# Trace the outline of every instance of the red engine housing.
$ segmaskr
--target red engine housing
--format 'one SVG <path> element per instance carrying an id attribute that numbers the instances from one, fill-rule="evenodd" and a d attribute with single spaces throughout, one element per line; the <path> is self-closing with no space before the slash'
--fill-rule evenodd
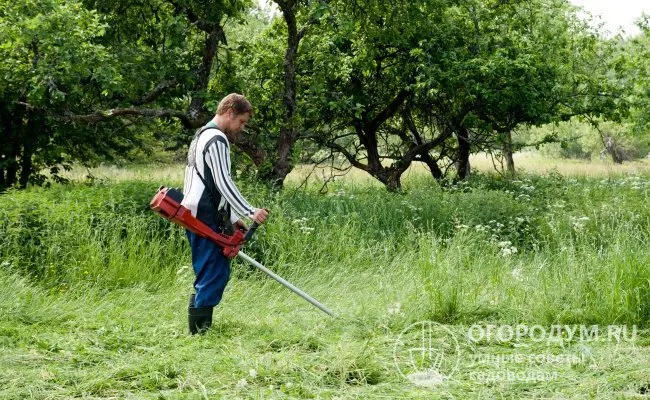
<path id="1" fill-rule="evenodd" d="M 163 217 L 183 227 L 200 236 L 211 240 L 222 248 L 225 256 L 229 258 L 234 258 L 240 250 L 241 246 L 244 242 L 244 233 L 238 230 L 232 235 L 226 235 L 215 231 L 192 215 L 190 211 L 180 204 L 183 198 L 182 193 L 175 189 L 172 189 L 161 186 L 151 201 L 150 206 L 154 211 Z"/>

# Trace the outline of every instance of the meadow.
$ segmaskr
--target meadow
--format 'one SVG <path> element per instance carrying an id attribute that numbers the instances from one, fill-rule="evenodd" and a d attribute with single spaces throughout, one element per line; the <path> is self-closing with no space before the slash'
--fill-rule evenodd
<path id="1" fill-rule="evenodd" d="M 87 171 L 73 171 L 73 184 L 6 192 L 0 196 L 0 387 L 1 399 L 401 399 L 640 399 L 650 397 L 650 176 L 647 163 L 621 167 L 603 163 L 562 164 L 550 169 L 525 158 L 518 159 L 526 172 L 511 180 L 490 173 L 480 159 L 473 163 L 481 170 L 468 181 L 442 188 L 419 170 L 409 172 L 402 194 L 388 193 L 381 186 L 355 174 L 327 183 L 327 193 L 320 194 L 322 170 L 314 175 L 309 185 L 298 187 L 310 169 L 298 168 L 281 193 L 252 182 L 242 182 L 243 191 L 254 205 L 270 207 L 272 216 L 243 250 L 335 311 L 336 319 L 327 316 L 243 261 L 233 261 L 233 276 L 215 316 L 214 328 L 203 336 L 187 335 L 186 307 L 193 279 L 184 231 L 153 214 L 147 205 L 159 185 L 181 186 L 181 166 L 92 170 L 93 180 L 84 179 Z"/>

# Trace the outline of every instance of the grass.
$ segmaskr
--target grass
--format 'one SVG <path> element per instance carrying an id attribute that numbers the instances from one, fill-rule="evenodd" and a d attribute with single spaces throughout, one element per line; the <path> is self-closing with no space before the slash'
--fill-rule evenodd
<path id="1" fill-rule="evenodd" d="M 276 194 L 250 183 L 243 188 L 255 204 L 271 206 L 271 218 L 245 251 L 322 302 L 338 315 L 331 319 L 258 271 L 236 260 L 223 303 L 217 308 L 214 328 L 204 337 L 187 335 L 185 308 L 193 280 L 183 232 L 147 211 L 147 203 L 160 181 L 129 170 L 126 177 L 0 195 L 0 279 L 5 290 L 0 291 L 0 398 L 186 399 L 217 398 L 266 399 L 466 398 L 641 399 L 650 395 L 650 251 L 647 246 L 650 231 L 649 176 L 574 177 L 527 175 L 515 181 L 483 176 L 443 190 L 416 174 L 405 180 L 407 195 L 387 194 L 382 188 L 355 182 L 334 182 L 326 196 L 289 188 Z M 413 384 L 406 376 L 413 372 L 427 373 L 431 355 L 445 355 L 441 370 L 447 379 L 431 388 Z M 409 350 L 421 346 L 421 321 L 433 323 L 433 353 Z M 503 338 L 508 329 L 545 330 L 544 340 L 529 334 Z M 608 333 L 609 325 L 629 329 L 623 337 Z M 170 176 L 169 184 L 179 184 L 179 177 Z M 477 339 L 475 332 L 494 331 Z"/>
<path id="2" fill-rule="evenodd" d="M 640 174 L 646 174 L 650 173 L 650 159 L 646 159 L 631 161 L 620 164 L 613 163 L 610 158 L 606 159 L 583 160 L 573 159 L 555 159 L 543 156 L 536 152 L 521 152 L 514 154 L 514 160 L 516 168 L 520 171 L 526 173 L 540 174 L 557 173 L 563 176 L 572 177 L 587 177 L 598 178 L 616 176 Z M 472 156 L 470 161 L 472 166 L 478 170 L 484 172 L 488 172 L 494 168 L 494 165 L 491 158 L 484 154 L 477 154 Z"/>
<path id="3" fill-rule="evenodd" d="M 650 171 L 650 160 L 646 159 L 626 162 L 622 164 L 614 164 L 610 159 L 602 160 L 555 159 L 547 157 L 535 152 L 522 152 L 513 154 L 517 171 L 525 173 L 540 175 L 553 173 L 568 177 L 590 177 L 594 178 L 617 177 L 628 175 L 647 175 Z M 61 175 L 74 181 L 84 181 L 90 176 L 97 180 L 120 181 L 146 180 L 161 182 L 182 182 L 184 171 L 184 163 L 156 165 L 153 169 L 151 165 L 133 166 L 126 168 L 120 168 L 113 166 L 103 166 L 89 169 L 77 168 L 69 172 L 65 172 Z M 288 175 L 286 182 L 290 185 L 298 186 L 309 175 L 311 184 L 321 183 L 338 174 L 327 167 L 314 168 L 308 165 L 299 165 Z M 358 186 L 381 186 L 378 182 L 363 171 L 352 169 L 344 176 L 338 176 L 334 179 Z M 496 164 L 489 155 L 481 153 L 470 156 L 470 164 L 474 170 L 481 173 L 494 173 Z M 429 173 L 422 163 L 415 163 L 404 175 L 407 181 Z M 500 163 L 496 165 L 501 168 Z"/>

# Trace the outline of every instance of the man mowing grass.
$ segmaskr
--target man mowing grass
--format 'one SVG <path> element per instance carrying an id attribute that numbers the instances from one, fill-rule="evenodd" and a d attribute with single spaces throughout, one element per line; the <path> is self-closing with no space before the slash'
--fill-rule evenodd
<path id="1" fill-rule="evenodd" d="M 231 174 L 230 145 L 245 127 L 253 112 L 251 104 L 244 96 L 232 93 L 220 101 L 215 117 L 197 132 L 191 143 L 188 154 L 188 163 L 185 173 L 182 205 L 191 211 L 192 215 L 216 231 L 231 234 L 234 229 L 249 229 L 241 218 L 247 217 L 261 225 L 268 218 L 268 210 L 264 208 L 254 208 L 245 199 L 232 181 Z M 211 326 L 213 309 L 221 300 L 230 275 L 230 262 L 217 244 L 186 230 L 192 253 L 192 263 L 196 278 L 194 283 L 195 293 L 191 295 L 188 310 L 189 330 L 191 334 L 202 333 Z"/>

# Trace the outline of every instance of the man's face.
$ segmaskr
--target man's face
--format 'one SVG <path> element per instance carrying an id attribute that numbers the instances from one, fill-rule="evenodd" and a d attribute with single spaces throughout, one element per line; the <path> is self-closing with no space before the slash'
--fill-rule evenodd
<path id="1" fill-rule="evenodd" d="M 235 114 L 231 108 L 227 113 L 228 119 L 228 125 L 226 129 L 230 135 L 234 135 L 238 134 L 241 130 L 245 129 L 246 124 L 250 118 L 250 113 L 239 114 Z"/>

